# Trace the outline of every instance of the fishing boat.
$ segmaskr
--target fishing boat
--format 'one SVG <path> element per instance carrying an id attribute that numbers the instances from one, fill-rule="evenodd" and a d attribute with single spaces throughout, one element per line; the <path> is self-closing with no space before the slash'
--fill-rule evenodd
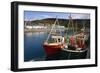
<path id="1" fill-rule="evenodd" d="M 61 35 L 61 32 L 59 28 L 59 32 L 58 34 L 54 28 L 57 23 L 58 23 L 59 26 L 59 24 L 58 19 L 56 19 L 53 25 L 52 26 L 52 27 L 48 36 L 45 42 L 44 42 L 43 46 L 45 49 L 47 56 L 53 55 L 59 53 L 60 52 L 63 47 L 64 49 L 64 44 L 63 46 L 64 43 L 64 39 L 65 41 L 64 36 Z"/>
<path id="2" fill-rule="evenodd" d="M 63 48 L 62 49 L 62 50 L 70 52 L 83 52 L 87 50 L 86 41 L 90 38 L 88 38 L 89 36 L 90 35 L 85 32 L 85 26 L 83 26 L 83 28 L 79 31 L 81 32 L 77 32 L 77 28 L 77 23 L 75 24 L 76 26 L 75 26 L 73 26 L 73 25 L 73 23 L 71 15 L 69 17 L 68 29 L 67 32 L 70 30 L 69 26 L 70 24 L 73 32 L 73 34 L 69 36 L 67 36 L 67 42 L 66 40 L 67 45 Z M 76 27 L 76 29 L 76 30 L 75 32 L 75 28 Z M 66 46 L 67 46 L 67 47 L 66 48 Z"/>

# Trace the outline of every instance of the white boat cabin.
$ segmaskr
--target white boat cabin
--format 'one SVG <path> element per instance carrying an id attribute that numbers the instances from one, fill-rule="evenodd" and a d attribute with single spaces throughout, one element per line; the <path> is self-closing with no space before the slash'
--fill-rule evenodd
<path id="1" fill-rule="evenodd" d="M 51 37 L 54 41 L 56 43 L 62 43 L 63 45 L 64 41 L 64 37 L 59 35 L 52 35 Z"/>

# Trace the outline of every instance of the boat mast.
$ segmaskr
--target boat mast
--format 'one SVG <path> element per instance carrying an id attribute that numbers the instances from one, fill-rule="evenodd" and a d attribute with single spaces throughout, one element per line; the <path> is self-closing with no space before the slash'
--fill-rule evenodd
<path id="1" fill-rule="evenodd" d="M 56 19 L 53 25 L 52 26 L 52 27 L 48 36 L 46 40 L 46 42 L 47 42 L 53 30 L 53 28 L 54 28 L 57 21 L 57 19 Z"/>
<path id="2" fill-rule="evenodd" d="M 70 17 L 70 22 L 72 26 L 71 28 L 74 34 L 75 34 L 74 29 L 75 31 L 73 21 L 70 13 L 69 19 Z"/>
<path id="3" fill-rule="evenodd" d="M 59 25 L 59 22 L 57 18 L 58 27 L 60 34 L 62 34 L 61 29 Z"/>
<path id="4" fill-rule="evenodd" d="M 74 28 L 73 21 L 71 15 L 70 13 L 69 18 L 68 29 L 69 32 L 69 26 L 70 28 L 73 32 L 74 34 Z"/>
<path id="5" fill-rule="evenodd" d="M 77 29 L 78 25 L 77 27 L 77 21 L 75 25 L 76 25 L 76 34 L 77 32 L 78 27 Z"/>
<path id="6" fill-rule="evenodd" d="M 85 34 L 82 35 L 84 36 L 83 40 L 83 44 L 85 44 L 85 38 L 86 40 L 85 36 L 86 38 L 85 33 L 85 23 L 87 22 L 83 22 L 83 31 L 81 31 Z"/>

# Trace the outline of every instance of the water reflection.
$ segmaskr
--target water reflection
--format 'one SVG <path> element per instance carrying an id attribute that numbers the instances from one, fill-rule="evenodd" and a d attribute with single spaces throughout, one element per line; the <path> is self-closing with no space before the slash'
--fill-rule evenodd
<path id="1" fill-rule="evenodd" d="M 44 61 L 46 54 L 45 56 L 45 51 L 42 45 L 43 45 L 43 43 L 47 36 L 47 32 L 35 32 L 31 33 L 33 32 L 27 32 L 29 33 L 25 33 L 24 36 L 24 50 L 25 48 L 24 53 L 24 61 L 37 60 L 42 60 L 43 59 Z"/>

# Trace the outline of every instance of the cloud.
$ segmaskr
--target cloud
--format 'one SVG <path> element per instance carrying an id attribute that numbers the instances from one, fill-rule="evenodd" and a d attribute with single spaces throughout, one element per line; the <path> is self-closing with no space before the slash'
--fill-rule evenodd
<path id="1" fill-rule="evenodd" d="M 47 18 L 52 18 L 52 16 L 48 15 L 40 15 L 40 17 Z"/>
<path id="2" fill-rule="evenodd" d="M 71 14 L 72 18 L 75 19 L 90 19 L 90 14 Z"/>

